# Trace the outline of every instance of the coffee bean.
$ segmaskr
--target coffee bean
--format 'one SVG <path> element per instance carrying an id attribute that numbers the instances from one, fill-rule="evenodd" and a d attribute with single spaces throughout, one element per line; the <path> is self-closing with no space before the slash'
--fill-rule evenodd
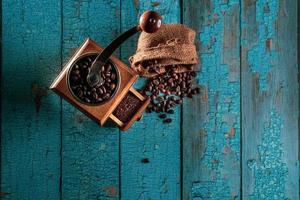
<path id="1" fill-rule="evenodd" d="M 99 89 L 97 90 L 99 94 L 103 95 L 102 94 L 104 93 L 102 89 L 101 88 L 97 88 Z"/>
<path id="2" fill-rule="evenodd" d="M 111 80 L 113 80 L 113 82 L 116 78 L 116 74 L 112 73 L 114 74 L 111 74 L 110 78 L 111 76 Z"/>
<path id="3" fill-rule="evenodd" d="M 160 113 L 159 118 L 164 119 L 168 116 L 165 114 L 161 114 Z"/>
<path id="4" fill-rule="evenodd" d="M 110 96 L 109 92 L 108 94 L 107 92 L 103 97 L 104 99 L 108 99 Z"/>
<path id="5" fill-rule="evenodd" d="M 153 87 L 151 85 L 148 87 L 148 91 L 152 91 Z"/>
<path id="6" fill-rule="evenodd" d="M 155 73 L 156 72 L 155 69 L 151 68 L 147 71 L 150 73 Z"/>
<path id="7" fill-rule="evenodd" d="M 162 107 L 162 103 L 158 103 L 157 106 L 158 107 Z"/>
<path id="8" fill-rule="evenodd" d="M 193 79 L 190 79 L 186 80 L 186 82 L 187 86 L 189 84 L 191 84 L 192 80 Z"/>
<path id="9" fill-rule="evenodd" d="M 104 85 L 106 88 L 109 88 L 111 83 L 110 83 L 106 81 Z"/>
<path id="10" fill-rule="evenodd" d="M 179 96 L 183 98 L 186 97 L 187 97 L 188 94 L 187 93 L 183 93 Z"/>
<path id="11" fill-rule="evenodd" d="M 192 93 L 192 89 L 190 88 L 189 87 L 186 93 L 188 94 Z"/>
<path id="12" fill-rule="evenodd" d="M 108 64 L 106 70 L 106 72 L 110 72 L 112 68 L 111 64 Z"/>
<path id="13" fill-rule="evenodd" d="M 83 91 L 80 89 L 78 89 L 77 92 L 77 94 L 79 97 L 83 97 Z"/>
<path id="14" fill-rule="evenodd" d="M 159 81 L 155 79 L 154 82 L 153 80 L 154 85 L 159 85 Z"/>
<path id="15" fill-rule="evenodd" d="M 107 91 L 105 87 L 103 86 L 102 85 L 103 94 L 107 93 Z"/>
<path id="16" fill-rule="evenodd" d="M 176 97 L 175 96 L 171 96 L 170 95 L 169 100 L 175 101 L 176 99 Z"/>
<path id="17" fill-rule="evenodd" d="M 78 81 L 80 77 L 75 75 L 76 76 L 72 75 L 73 82 L 74 81 Z"/>
<path id="18" fill-rule="evenodd" d="M 74 92 L 76 90 L 81 87 L 77 85 L 75 86 L 73 86 L 71 87 Z"/>
<path id="19" fill-rule="evenodd" d="M 158 89 L 162 90 L 164 88 L 164 84 L 159 84 L 158 87 Z"/>
<path id="20" fill-rule="evenodd" d="M 110 85 L 110 89 L 113 90 L 114 90 L 116 86 L 117 85 L 113 83 Z"/>
<path id="21" fill-rule="evenodd" d="M 187 67 L 188 70 L 193 70 L 194 68 L 194 66 L 192 65 L 190 65 L 188 66 Z"/>
<path id="22" fill-rule="evenodd" d="M 88 66 L 86 65 L 82 65 L 82 69 L 85 69 L 83 70 L 88 69 Z"/>
<path id="23" fill-rule="evenodd" d="M 194 89 L 190 92 L 193 94 L 197 94 L 197 93 L 196 89 Z"/>
<path id="24" fill-rule="evenodd" d="M 110 72 L 106 72 L 105 74 L 105 78 L 106 76 L 107 78 L 111 76 L 111 73 Z"/>
<path id="25" fill-rule="evenodd" d="M 159 96 L 158 98 L 157 96 L 157 99 L 159 102 L 164 101 L 165 98 L 163 96 Z"/>
<path id="26" fill-rule="evenodd" d="M 73 73 L 71 74 L 78 75 L 80 74 L 80 71 L 77 69 L 71 72 Z"/>
<path id="27" fill-rule="evenodd" d="M 173 83 L 175 81 L 173 80 L 175 79 L 171 78 L 169 80 L 168 78 L 168 83 Z"/>
<path id="28" fill-rule="evenodd" d="M 174 114 L 174 110 L 167 110 L 167 113 L 170 114 Z"/>
<path id="29" fill-rule="evenodd" d="M 180 86 L 182 87 L 180 88 L 186 88 L 186 83 L 185 82 L 181 82 Z"/>
<path id="30" fill-rule="evenodd" d="M 97 100 L 98 98 L 98 96 L 96 92 L 93 92 L 92 95 L 93 98 Z"/>
<path id="31" fill-rule="evenodd" d="M 183 102 L 183 100 L 181 99 L 179 99 L 177 100 L 176 101 L 177 104 L 182 104 Z"/>
<path id="32" fill-rule="evenodd" d="M 163 120 L 163 124 L 164 123 L 168 124 L 172 122 L 172 119 L 170 118 L 166 118 L 168 119 Z"/>
<path id="33" fill-rule="evenodd" d="M 149 163 L 150 162 L 148 158 L 144 158 L 140 161 L 143 163 Z"/>
<path id="34" fill-rule="evenodd" d="M 171 105 L 170 104 L 166 104 L 164 107 L 166 111 L 171 108 Z"/>

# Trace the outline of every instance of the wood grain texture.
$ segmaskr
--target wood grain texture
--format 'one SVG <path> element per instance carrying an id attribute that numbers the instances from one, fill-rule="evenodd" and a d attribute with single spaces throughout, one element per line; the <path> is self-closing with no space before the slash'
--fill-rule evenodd
<path id="1" fill-rule="evenodd" d="M 297 48 L 297 1 L 293 0 L 150 0 L 15 0 L 2 0 L 1 85 L 1 181 L 0 198 L 7 199 L 117 199 L 131 200 L 138 199 L 152 200 L 249 199 L 254 200 L 299 199 L 299 94 Z M 183 108 L 177 108 L 171 125 L 165 126 L 155 113 L 147 114 L 128 131 L 120 134 L 118 128 L 112 127 L 101 128 L 73 107 L 47 89 L 60 70 L 61 62 L 66 62 L 87 36 L 105 47 L 119 34 L 137 24 L 139 15 L 148 8 L 162 13 L 163 23 L 179 23 L 181 19 L 197 32 L 197 44 L 200 60 L 197 82 L 201 87 L 201 95 L 184 102 Z M 138 35 L 125 42 L 116 54 L 125 62 L 135 52 Z M 135 86 L 139 87 L 145 83 L 145 79 L 141 79 Z"/>
<path id="2" fill-rule="evenodd" d="M 243 195 L 244 199 L 299 199 L 299 188 L 298 139 L 299 92 L 299 87 L 297 78 L 298 74 L 297 57 L 297 32 L 296 28 L 297 20 L 297 1 L 287 0 L 284 1 L 278 0 L 271 1 L 267 0 L 242 0 L 242 111 L 242 116 L 243 175 Z"/>
<path id="3" fill-rule="evenodd" d="M 212 1 L 202 0 L 200 1 L 184 1 L 184 9 L 183 22 L 197 31 L 197 43 L 201 65 L 197 80 L 201 87 L 201 95 L 197 98 L 187 101 L 183 106 L 182 136 L 183 140 L 183 167 L 183 200 L 200 199 L 240 199 L 240 80 L 239 71 L 240 67 L 239 44 L 239 12 L 240 10 L 239 1 L 230 0 L 228 1 Z"/>
<path id="4" fill-rule="evenodd" d="M 173 200 L 180 199 L 180 109 L 176 108 L 176 113 L 171 116 L 174 122 L 169 125 L 164 125 L 161 119 L 159 119 L 157 114 L 144 114 L 144 118 L 140 121 L 135 123 L 129 130 L 121 135 L 121 199 L 138 199 L 157 200 L 155 199 Z M 137 24 L 139 16 L 146 10 L 154 10 L 160 13 L 163 19 L 163 23 L 180 23 L 180 6 L 178 0 L 168 1 L 137 1 L 129 0 L 127 1 L 122 1 L 122 32 Z M 122 58 L 125 62 L 136 51 L 137 35 L 122 46 Z M 136 85 L 138 87 L 144 84 L 144 80 L 140 80 Z"/>
<path id="5" fill-rule="evenodd" d="M 55 95 L 47 90 L 52 78 L 59 72 L 60 58 L 61 35 L 60 22 L 60 2 L 52 0 L 34 0 L 30 1 L 16 0 L 4 0 L 2 3 L 3 21 L 2 32 L 2 52 L 1 103 L 1 195 L 4 199 L 48 199 L 59 199 L 60 157 L 60 99 Z"/>
<path id="6" fill-rule="evenodd" d="M 89 119 L 80 112 L 66 102 L 63 103 L 62 137 L 63 155 L 62 164 L 62 199 L 118 199 L 119 195 L 119 129 L 114 127 L 110 128 L 108 127 L 102 128 Z M 86 37 L 90 37 L 101 45 L 106 46 L 119 34 L 120 20 L 120 2 L 116 0 L 103 1 L 91 0 L 63 0 L 63 57 L 65 62 L 74 51 L 84 41 Z"/>

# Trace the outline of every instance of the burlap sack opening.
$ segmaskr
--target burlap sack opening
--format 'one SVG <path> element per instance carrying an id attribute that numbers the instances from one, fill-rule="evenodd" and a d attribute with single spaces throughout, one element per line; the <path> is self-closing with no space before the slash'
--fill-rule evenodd
<path id="1" fill-rule="evenodd" d="M 131 67 L 137 71 L 140 75 L 144 76 L 149 77 L 164 73 L 170 68 L 176 72 L 183 72 L 193 70 L 194 66 L 199 63 L 196 48 L 194 44 L 195 36 L 195 31 L 181 24 L 165 24 L 155 33 L 150 34 L 142 32 L 139 38 L 138 43 L 136 54 L 130 57 Z"/>

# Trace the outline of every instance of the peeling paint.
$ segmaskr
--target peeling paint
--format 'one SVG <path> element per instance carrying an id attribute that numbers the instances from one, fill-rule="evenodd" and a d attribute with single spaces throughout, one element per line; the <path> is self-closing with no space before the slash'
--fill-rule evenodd
<path id="1" fill-rule="evenodd" d="M 159 6 L 160 4 L 160 2 L 152 2 L 152 6 L 155 7 Z"/>
<path id="2" fill-rule="evenodd" d="M 103 189 L 107 192 L 105 193 L 110 197 L 116 197 L 117 195 L 117 191 L 116 187 L 112 186 L 107 186 Z"/>
<path id="3" fill-rule="evenodd" d="M 256 21 L 258 30 L 257 31 L 258 37 L 256 42 L 250 49 L 247 54 L 247 61 L 249 65 L 250 69 L 253 74 L 258 73 L 259 77 L 259 87 L 260 91 L 267 91 L 269 88 L 269 84 L 270 80 L 267 75 L 271 72 L 272 68 L 278 57 L 278 52 L 272 42 L 276 37 L 276 22 L 278 18 L 279 10 L 279 0 L 257 0 L 256 3 Z M 242 27 L 248 27 L 244 22 Z M 248 41 L 242 41 L 245 43 Z"/>
<path id="4" fill-rule="evenodd" d="M 283 146 L 281 142 L 281 130 L 284 126 L 284 122 L 276 111 L 277 110 L 272 110 L 269 121 L 265 122 L 263 131 L 261 144 L 258 147 L 258 151 L 259 159 L 249 159 L 247 162 L 248 167 L 249 167 L 253 174 L 255 183 L 254 182 L 253 194 L 248 198 L 253 200 L 260 199 L 270 200 L 283 199 L 288 199 L 285 195 L 285 182 L 288 173 L 288 169 L 282 158 L 284 155 L 283 150 Z"/>
<path id="5" fill-rule="evenodd" d="M 47 96 L 47 89 L 44 87 L 42 87 L 35 83 L 33 83 L 31 89 L 34 95 L 34 100 L 37 114 L 38 113 L 39 113 L 41 105 L 42 105 L 42 98 L 46 96 Z"/>
<path id="6" fill-rule="evenodd" d="M 99 149 L 101 151 L 105 151 L 106 149 L 107 148 L 105 143 L 101 143 Z"/>
<path id="7" fill-rule="evenodd" d="M 161 193 L 167 193 L 168 191 L 168 185 L 167 180 L 165 177 L 162 181 L 160 189 L 161 191 Z"/>
<path id="8" fill-rule="evenodd" d="M 76 114 L 75 117 L 75 121 L 80 124 L 81 123 L 83 123 L 86 118 L 85 115 L 81 114 Z"/>
<path id="9" fill-rule="evenodd" d="M 198 81 L 202 88 L 207 88 L 207 94 L 204 101 L 208 101 L 208 109 L 207 118 L 203 127 L 206 134 L 204 139 L 206 147 L 202 160 L 204 166 L 209 172 L 207 181 L 194 182 L 192 186 L 192 199 L 229 199 L 233 196 L 239 196 L 239 181 L 230 181 L 235 175 L 223 169 L 226 168 L 235 167 L 231 170 L 237 170 L 238 173 L 240 145 L 239 141 L 240 135 L 239 111 L 240 96 L 239 92 L 240 86 L 239 78 L 232 78 L 233 70 L 233 64 L 238 70 L 239 62 L 232 62 L 226 58 L 227 54 L 224 45 L 229 47 L 234 46 L 229 50 L 234 52 L 235 55 L 239 55 L 238 48 L 239 42 L 236 40 L 224 42 L 224 38 L 231 36 L 225 34 L 232 34 L 232 30 L 224 29 L 229 25 L 230 21 L 234 19 L 234 14 L 239 7 L 239 1 L 235 0 L 228 1 L 221 3 L 217 0 L 212 3 L 213 10 L 210 15 L 214 23 L 203 26 L 199 35 L 199 39 L 201 48 L 200 57 L 202 69 L 199 76 Z"/>
<path id="10" fill-rule="evenodd" d="M 230 191 L 230 189 L 228 185 L 224 184 L 224 181 L 219 179 L 217 179 L 213 181 L 208 181 L 194 182 L 192 186 L 192 199 L 195 200 L 215 199 L 229 199 L 230 195 L 231 194 L 227 194 L 227 191 Z"/>

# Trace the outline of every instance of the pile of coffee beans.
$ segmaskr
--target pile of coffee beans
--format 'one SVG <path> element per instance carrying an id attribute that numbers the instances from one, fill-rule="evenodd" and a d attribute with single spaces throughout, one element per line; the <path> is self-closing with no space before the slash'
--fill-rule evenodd
<path id="1" fill-rule="evenodd" d="M 183 99 L 187 97 L 191 98 L 195 95 L 200 93 L 200 88 L 193 86 L 193 79 L 197 76 L 196 72 L 192 71 L 187 72 L 177 73 L 171 68 L 166 71 L 166 73 L 150 78 L 144 89 L 142 90 L 143 94 L 148 96 L 152 99 L 147 109 L 148 112 L 155 112 L 160 113 L 159 116 L 163 121 L 163 123 L 171 123 L 173 119 L 168 118 L 167 114 L 173 114 L 174 112 L 173 108 L 177 105 L 183 104 Z"/>
<path id="2" fill-rule="evenodd" d="M 113 96 L 116 91 L 118 87 L 118 75 L 115 66 L 108 61 L 105 66 L 102 66 L 101 71 L 101 75 L 105 82 L 101 85 L 98 85 L 94 87 L 90 87 L 90 86 L 87 82 L 87 76 L 90 68 L 92 64 L 96 57 L 96 55 L 92 54 L 94 55 L 89 55 L 85 56 L 80 59 L 74 64 L 70 70 L 69 81 L 69 85 L 73 94 L 84 103 L 94 104 L 98 104 L 103 103 L 109 100 Z"/>
<path id="3" fill-rule="evenodd" d="M 114 111 L 113 113 L 118 119 L 124 123 L 127 123 L 133 116 L 138 110 L 142 105 L 143 103 L 140 99 L 130 92 L 128 92 L 120 103 Z"/>

